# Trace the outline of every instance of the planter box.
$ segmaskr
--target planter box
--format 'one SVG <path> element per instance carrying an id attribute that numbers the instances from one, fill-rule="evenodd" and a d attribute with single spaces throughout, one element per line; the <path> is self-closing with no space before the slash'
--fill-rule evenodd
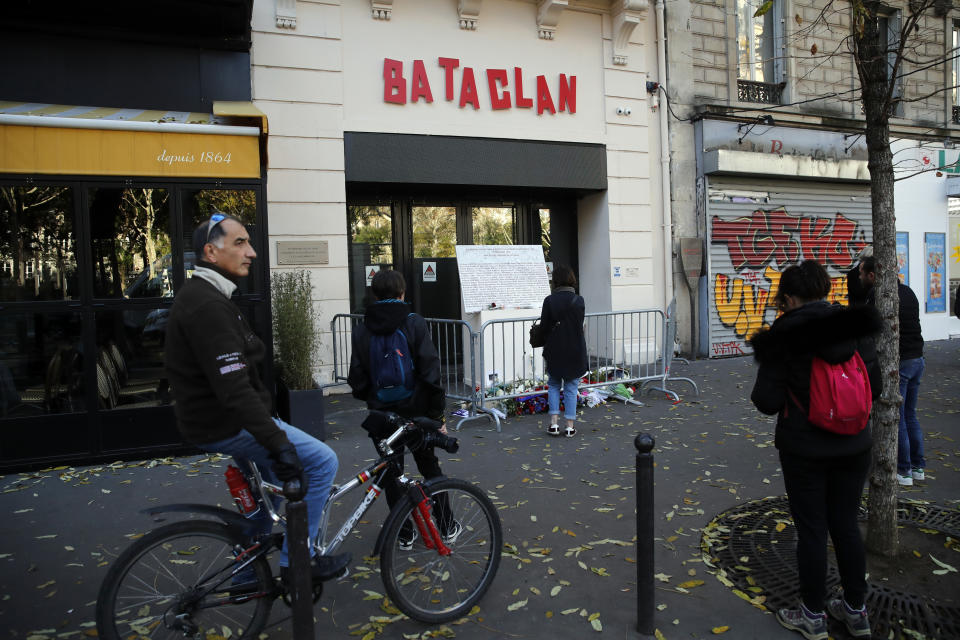
<path id="1" fill-rule="evenodd" d="M 324 414 L 324 398 L 322 389 L 296 390 L 290 390 L 282 383 L 277 384 L 277 410 L 281 419 L 320 440 L 325 442 L 326 436 Z"/>

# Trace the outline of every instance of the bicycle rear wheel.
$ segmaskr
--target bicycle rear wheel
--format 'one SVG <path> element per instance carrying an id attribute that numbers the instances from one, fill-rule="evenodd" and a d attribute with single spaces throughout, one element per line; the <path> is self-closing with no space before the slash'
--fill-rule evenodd
<path id="1" fill-rule="evenodd" d="M 502 534 L 499 517 L 493 504 L 480 489 L 464 481 L 447 478 L 430 485 L 430 494 L 434 501 L 433 520 L 442 535 L 453 537 L 459 525 L 459 535 L 444 544 L 451 549 L 450 555 L 442 555 L 435 549 L 428 548 L 419 534 L 408 551 L 401 548 L 401 530 L 411 531 L 413 510 L 417 507 L 407 496 L 395 505 L 396 514 L 390 520 L 380 557 L 381 575 L 390 600 L 404 613 L 413 619 L 432 624 L 452 621 L 466 614 L 482 597 L 494 579 L 501 558 Z M 449 515 L 437 516 L 437 504 L 442 502 L 444 496 L 447 502 Z"/>
<path id="2" fill-rule="evenodd" d="M 225 524 L 199 520 L 179 522 L 162 527 L 138 540 L 121 554 L 106 575 L 98 596 L 96 615 L 99 637 L 113 640 L 132 638 L 207 638 L 212 636 L 244 640 L 257 637 L 266 624 L 275 594 L 270 567 L 265 557 L 259 557 L 235 576 L 230 576 L 237 564 L 236 555 L 247 546 L 239 534 Z"/>

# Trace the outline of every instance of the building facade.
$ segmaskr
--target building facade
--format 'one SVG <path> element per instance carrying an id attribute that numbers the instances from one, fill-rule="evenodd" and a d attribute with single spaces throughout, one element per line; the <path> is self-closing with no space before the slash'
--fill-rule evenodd
<path id="1" fill-rule="evenodd" d="M 776 318 L 772 300 L 780 273 L 787 264 L 811 257 L 824 263 L 834 280 L 833 300 L 845 298 L 844 272 L 851 268 L 860 249 L 872 240 L 869 182 L 858 78 L 848 47 L 850 12 L 847 4 L 774 0 L 768 12 L 755 16 L 763 1 L 717 0 L 670 5 L 667 15 L 669 69 L 666 92 L 670 100 L 671 183 L 676 237 L 680 246 L 700 248 L 704 267 L 677 281 L 681 341 L 699 355 L 717 357 L 749 353 L 748 337 Z M 960 121 L 954 55 L 958 31 L 953 15 L 933 7 L 920 21 L 909 39 L 908 59 L 898 71 L 890 128 L 897 182 L 895 197 L 901 275 L 917 293 L 925 339 L 943 339 L 960 331 L 960 321 L 951 316 L 954 286 L 947 285 L 957 253 L 957 237 L 948 233 L 949 174 L 956 154 L 952 149 Z M 898 40 L 907 6 L 892 2 L 877 18 L 891 45 Z M 683 269 L 684 251 L 679 251 L 677 270 Z"/>

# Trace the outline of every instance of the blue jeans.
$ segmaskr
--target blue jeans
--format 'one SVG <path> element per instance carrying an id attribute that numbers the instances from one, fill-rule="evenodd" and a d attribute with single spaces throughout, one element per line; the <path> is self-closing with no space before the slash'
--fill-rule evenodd
<path id="1" fill-rule="evenodd" d="M 274 422 L 285 432 L 290 443 L 294 446 L 303 467 L 308 487 L 304 500 L 307 506 L 308 529 L 312 538 L 318 531 L 323 510 L 338 468 L 338 460 L 333 450 L 324 443 L 275 417 Z M 267 450 L 259 444 L 249 432 L 242 430 L 236 435 L 220 441 L 198 445 L 202 450 L 233 456 L 239 463 L 244 460 L 253 460 L 265 480 L 272 483 L 279 483 L 272 469 L 272 461 Z M 262 509 L 250 519 L 258 524 L 258 533 L 269 533 L 273 524 L 268 515 Z M 288 566 L 288 542 L 285 535 L 279 563 L 283 567 Z"/>
<path id="2" fill-rule="evenodd" d="M 900 408 L 898 451 L 898 475 L 909 476 L 912 469 L 925 469 L 925 462 L 923 444 L 923 436 L 916 413 L 919 385 L 925 366 L 924 357 L 913 359 L 901 360 L 899 372 L 899 390 L 904 402 Z"/>
<path id="3" fill-rule="evenodd" d="M 578 389 L 580 377 L 570 380 L 565 380 L 548 373 L 548 407 L 550 415 L 559 415 L 559 409 L 561 389 L 562 388 L 564 407 L 564 417 L 569 420 L 574 420 L 576 416 Z"/>

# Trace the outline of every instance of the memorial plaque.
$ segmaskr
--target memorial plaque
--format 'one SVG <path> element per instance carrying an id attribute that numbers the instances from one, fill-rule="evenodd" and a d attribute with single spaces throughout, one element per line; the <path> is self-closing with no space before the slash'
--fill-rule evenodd
<path id="1" fill-rule="evenodd" d="M 286 265 L 329 264 L 329 259 L 328 241 L 277 241 L 277 265 Z"/>
<path id="2" fill-rule="evenodd" d="M 470 313 L 488 309 L 539 309 L 545 297 L 551 293 L 542 247 L 538 245 L 458 245 L 456 249 L 464 311 Z"/>

